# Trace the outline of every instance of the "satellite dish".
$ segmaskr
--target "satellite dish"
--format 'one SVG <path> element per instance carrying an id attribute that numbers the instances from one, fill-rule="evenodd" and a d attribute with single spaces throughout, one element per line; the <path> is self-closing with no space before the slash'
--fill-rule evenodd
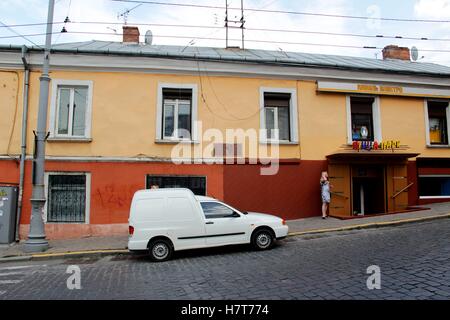
<path id="1" fill-rule="evenodd" d="M 148 30 L 145 34 L 145 44 L 151 45 L 152 43 L 153 38 L 153 34 L 152 34 L 151 30 Z"/>
<path id="2" fill-rule="evenodd" d="M 419 52 L 417 48 L 418 47 L 413 46 L 411 49 L 411 57 L 413 61 L 417 61 L 419 57 Z"/>

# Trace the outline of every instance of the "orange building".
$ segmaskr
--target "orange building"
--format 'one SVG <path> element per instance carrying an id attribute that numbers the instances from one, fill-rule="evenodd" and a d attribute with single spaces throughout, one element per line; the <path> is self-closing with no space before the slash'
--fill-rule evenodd
<path id="1" fill-rule="evenodd" d="M 321 206 L 319 180 L 322 171 L 328 170 L 333 188 L 330 214 L 342 218 L 408 210 L 415 205 L 450 200 L 450 148 L 448 135 L 450 87 L 450 68 L 434 64 L 411 62 L 405 48 L 391 47 L 385 51 L 383 60 L 349 57 L 271 51 L 168 46 L 139 43 L 134 27 L 125 27 L 127 42 L 109 42 L 95 41 L 54 45 L 51 59 L 51 86 L 48 123 L 49 134 L 46 147 L 46 179 L 47 203 L 43 214 L 48 238 L 67 238 L 91 235 L 126 234 L 129 205 L 135 190 L 153 187 L 189 187 L 196 193 L 215 197 L 244 210 L 274 213 L 288 219 L 293 219 L 320 215 Z M 19 200 L 20 237 L 25 239 L 29 227 L 34 135 L 36 125 L 42 50 L 36 47 L 24 49 L 14 46 L 0 46 L 0 94 L 1 100 L 0 135 L 0 185 L 21 185 L 22 195 Z M 228 131 L 243 133 L 246 140 L 208 143 L 208 135 L 227 135 Z M 278 160 L 279 167 L 274 175 L 261 175 L 262 170 Z M 231 149 L 233 156 L 225 157 Z"/>

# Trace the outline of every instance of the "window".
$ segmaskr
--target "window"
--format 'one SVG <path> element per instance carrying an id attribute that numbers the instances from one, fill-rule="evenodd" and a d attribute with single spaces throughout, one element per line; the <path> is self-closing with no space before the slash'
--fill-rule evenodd
<path id="1" fill-rule="evenodd" d="M 221 218 L 233 216 L 234 210 L 218 202 L 201 202 L 201 205 L 206 218 L 208 219 L 215 218 Z"/>
<path id="2" fill-rule="evenodd" d="M 419 176 L 419 192 L 420 198 L 450 198 L 450 176 Z"/>
<path id="3" fill-rule="evenodd" d="M 448 102 L 428 101 L 427 111 L 428 115 L 428 139 L 430 145 L 449 145 L 448 136 L 448 123 L 447 116 Z"/>
<path id="4" fill-rule="evenodd" d="M 347 141 L 349 145 L 354 141 L 382 141 L 381 126 L 381 118 L 379 97 L 357 96 L 353 96 L 347 95 Z"/>
<path id="5" fill-rule="evenodd" d="M 191 133 L 191 113 L 192 89 L 163 89 L 163 132 L 162 134 L 163 138 L 181 138 L 190 139 Z"/>
<path id="6" fill-rule="evenodd" d="M 291 142 L 295 143 L 298 142 L 297 118 L 296 91 L 295 89 L 272 88 L 261 88 L 260 92 L 261 96 L 261 129 L 263 129 L 261 133 L 260 140 L 263 142 Z"/>
<path id="7" fill-rule="evenodd" d="M 52 173 L 47 175 L 47 198 L 48 200 L 46 205 L 47 211 L 47 222 L 60 223 L 87 223 L 87 213 L 88 203 L 87 198 L 88 192 L 89 178 L 87 174 L 71 174 L 67 173 L 61 174 Z"/>
<path id="8" fill-rule="evenodd" d="M 290 141 L 290 131 L 289 110 L 290 94 L 282 93 L 264 93 L 264 100 L 265 116 L 267 135 L 267 139 L 269 140 Z"/>
<path id="9" fill-rule="evenodd" d="M 196 134 L 194 126 L 194 122 L 196 118 L 197 102 L 197 89 L 196 85 L 159 84 L 157 115 L 157 140 L 175 141 L 184 140 L 196 140 Z"/>
<path id="10" fill-rule="evenodd" d="M 92 88 L 92 82 L 88 81 L 80 81 L 54 80 L 53 87 L 53 95 L 51 113 L 51 119 L 50 126 L 51 138 L 81 139 L 90 137 L 91 110 Z"/>
<path id="11" fill-rule="evenodd" d="M 175 176 L 153 175 L 147 175 L 147 188 L 187 188 L 191 190 L 195 195 L 206 195 L 206 177 L 200 176 Z"/>
<path id="12" fill-rule="evenodd" d="M 352 139 L 354 141 L 374 141 L 373 109 L 374 98 L 369 98 L 351 97 L 351 117 Z"/>

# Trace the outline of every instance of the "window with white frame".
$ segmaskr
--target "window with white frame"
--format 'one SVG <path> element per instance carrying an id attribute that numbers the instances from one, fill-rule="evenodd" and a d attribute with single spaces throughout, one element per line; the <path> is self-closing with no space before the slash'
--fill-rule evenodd
<path id="1" fill-rule="evenodd" d="M 88 204 L 90 179 L 90 175 L 85 173 L 46 173 L 47 197 L 47 201 L 46 205 L 47 217 L 46 221 L 50 223 L 88 223 Z"/>
<path id="2" fill-rule="evenodd" d="M 92 81 L 53 80 L 53 98 L 51 112 L 51 120 L 50 127 L 51 137 L 56 138 L 90 138 L 91 111 L 92 89 Z"/>
<path id="3" fill-rule="evenodd" d="M 445 146 L 449 145 L 448 127 L 449 107 L 449 101 L 441 101 L 427 100 L 426 103 L 426 118 L 428 130 L 427 131 L 427 141 L 429 146 L 438 145 L 445 145 Z"/>
<path id="4" fill-rule="evenodd" d="M 263 129 L 264 135 L 260 137 L 263 142 L 297 142 L 297 118 L 296 95 L 295 89 L 269 88 L 261 88 L 261 128 Z"/>
<path id="5" fill-rule="evenodd" d="M 157 139 L 170 141 L 187 140 L 195 140 L 194 123 L 196 116 L 197 101 L 196 97 L 197 93 L 197 89 L 196 85 L 175 85 L 168 84 L 164 85 L 160 85 L 158 95 L 157 130 Z"/>
<path id="6" fill-rule="evenodd" d="M 347 96 L 347 110 L 348 132 L 348 143 L 352 143 L 352 141 L 381 141 L 381 127 L 380 120 L 379 97 L 355 96 Z"/>
<path id="7" fill-rule="evenodd" d="M 267 133 L 267 139 L 271 140 L 290 141 L 290 133 L 289 110 L 290 94 L 286 93 L 265 93 L 264 96 L 265 122 Z"/>

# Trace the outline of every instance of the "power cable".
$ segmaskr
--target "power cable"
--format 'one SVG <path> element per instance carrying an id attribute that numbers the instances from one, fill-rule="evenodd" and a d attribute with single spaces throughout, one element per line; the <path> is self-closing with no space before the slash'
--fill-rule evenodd
<path id="1" fill-rule="evenodd" d="M 317 31 L 289 29 L 254 28 L 250 27 L 244 28 L 249 31 L 275 32 L 286 33 L 300 33 L 307 34 L 326 35 L 339 36 L 352 37 L 371 38 L 384 39 L 407 40 L 430 41 L 440 41 L 449 42 L 450 38 L 435 38 L 422 36 L 422 37 L 405 36 L 397 35 L 383 35 L 379 34 L 375 35 L 371 35 L 352 33 L 345 33 L 329 32 Z M 222 29 L 224 28 L 220 26 L 174 24 L 141 23 L 129 23 L 130 25 L 141 26 L 188 28 Z M 71 24 L 92 24 L 105 25 L 118 24 L 120 23 L 114 22 L 86 21 L 70 21 Z M 45 23 L 35 23 L 33 24 L 0 25 L 0 28 L 5 27 L 17 27 L 45 25 Z M 64 24 L 67 22 L 56 22 L 53 24 Z"/>
<path id="2" fill-rule="evenodd" d="M 247 8 L 244 10 L 248 11 L 270 13 L 288 14 L 299 15 L 314 16 L 334 18 L 354 19 L 365 20 L 395 21 L 396 22 L 412 22 L 435 23 L 450 23 L 450 20 L 417 19 L 395 18 L 372 17 L 366 16 L 343 15 L 333 14 L 319 13 L 309 12 L 293 11 L 279 10 L 275 10 L 252 8 Z M 181 7 L 203 8 L 206 9 L 216 9 L 225 10 L 225 7 L 221 6 L 205 5 L 182 3 L 170 3 L 155 1 L 131 0 L 109 0 L 115 2 L 134 3 L 138 3 L 150 5 L 176 6 Z M 240 8 L 235 7 L 231 7 L 227 9 L 234 10 L 240 10 Z"/>

